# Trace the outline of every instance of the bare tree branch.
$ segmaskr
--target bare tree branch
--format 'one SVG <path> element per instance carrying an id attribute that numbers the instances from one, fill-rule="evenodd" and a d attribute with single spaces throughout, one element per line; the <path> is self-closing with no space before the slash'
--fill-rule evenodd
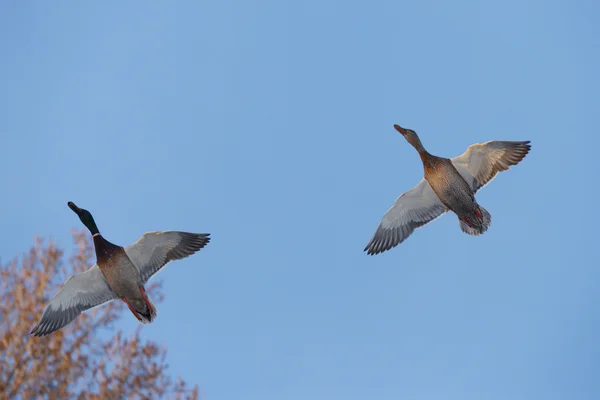
<path id="1" fill-rule="evenodd" d="M 73 231 L 76 250 L 67 263 L 63 262 L 63 251 L 50 242 L 45 246 L 43 240 L 36 238 L 34 245 L 22 258 L 0 266 L 0 360 L 0 393 L 2 398 L 53 399 L 178 399 L 195 400 L 199 398 L 198 387 L 189 387 L 183 380 L 171 378 L 167 373 L 166 350 L 156 343 L 142 339 L 140 333 L 141 326 L 129 336 L 114 328 L 114 322 L 122 316 L 124 308 L 119 302 L 112 302 L 82 314 L 73 323 L 50 335 L 38 338 L 29 335 L 30 330 L 40 316 L 46 304 L 65 281 L 70 274 L 82 272 L 91 266 L 95 260 L 94 250 L 85 231 Z M 146 289 L 158 299 L 162 299 L 159 282 Z"/>

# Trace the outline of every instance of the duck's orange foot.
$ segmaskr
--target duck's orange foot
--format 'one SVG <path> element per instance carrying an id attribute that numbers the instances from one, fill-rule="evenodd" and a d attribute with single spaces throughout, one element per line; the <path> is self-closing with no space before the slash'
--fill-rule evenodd
<path id="1" fill-rule="evenodd" d="M 149 300 L 146 294 L 144 286 L 140 285 L 139 288 L 139 289 L 142 294 L 142 298 L 145 303 L 147 306 L 149 311 L 151 312 L 154 310 L 154 306 L 152 304 Z"/>
<path id="2" fill-rule="evenodd" d="M 483 222 L 483 218 L 478 208 L 475 208 L 475 213 L 481 222 L 482 220 Z"/>
<path id="3" fill-rule="evenodd" d="M 142 321 L 142 317 L 141 316 L 129 303 L 125 298 L 125 297 L 120 298 L 125 302 L 130 310 L 139 321 Z"/>
<path id="4" fill-rule="evenodd" d="M 470 223 L 467 217 L 465 217 L 462 219 L 469 227 L 473 228 L 473 227 Z"/>

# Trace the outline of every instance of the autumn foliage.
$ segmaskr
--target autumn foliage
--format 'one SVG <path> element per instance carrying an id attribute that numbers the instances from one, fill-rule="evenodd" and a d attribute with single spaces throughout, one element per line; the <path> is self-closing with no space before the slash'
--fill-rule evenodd
<path id="1" fill-rule="evenodd" d="M 82 314 L 70 325 L 46 337 L 33 337 L 28 333 L 40 317 L 45 306 L 69 275 L 83 271 L 95 263 L 94 250 L 86 232 L 73 232 L 77 249 L 66 264 L 63 259 L 63 251 L 51 243 L 45 244 L 39 239 L 23 258 L 0 266 L 0 399 L 188 399 L 198 399 L 198 387 L 189 388 L 181 379 L 173 379 L 167 374 L 166 350 L 156 343 L 141 339 L 140 328 L 130 334 L 114 329 L 114 323 L 126 309 L 121 302 L 115 301 L 96 308 Z M 154 283 L 148 289 L 156 299 L 161 299 L 159 284 Z"/>

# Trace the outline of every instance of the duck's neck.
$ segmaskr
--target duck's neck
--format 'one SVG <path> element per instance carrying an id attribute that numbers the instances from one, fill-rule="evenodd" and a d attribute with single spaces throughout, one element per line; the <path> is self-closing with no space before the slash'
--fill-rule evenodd
<path id="1" fill-rule="evenodd" d="M 430 155 L 427 151 L 423 150 L 424 151 L 419 151 L 419 155 L 423 163 L 427 163 L 429 162 L 431 158 L 431 153 Z"/>
<path id="2" fill-rule="evenodd" d="M 410 143 L 415 149 L 418 152 L 421 159 L 424 164 L 428 164 L 431 158 L 431 154 L 427 152 L 423 145 L 422 144 L 418 136 L 415 133 L 415 135 L 411 137 Z"/>
<path id="3" fill-rule="evenodd" d="M 419 154 L 427 154 L 427 152 L 422 144 L 420 139 L 414 131 L 410 131 L 406 134 L 404 134 L 405 139 L 416 149 Z"/>
<path id="4" fill-rule="evenodd" d="M 93 235 L 93 241 L 96 249 L 97 249 L 103 245 L 106 241 L 100 233 L 98 233 Z"/>
<path id="5" fill-rule="evenodd" d="M 85 225 L 89 230 L 93 237 L 97 236 L 95 235 L 100 235 L 99 230 L 93 218 L 87 221 L 86 221 Z"/>
<path id="6" fill-rule="evenodd" d="M 417 151 L 421 156 L 426 155 L 428 155 L 428 152 L 426 151 L 419 138 L 415 135 L 416 136 L 412 137 L 410 142 L 412 145 Z"/>
<path id="7" fill-rule="evenodd" d="M 102 268 L 110 268 L 111 264 L 109 262 L 112 256 L 117 252 L 120 247 L 112 243 L 105 239 L 102 235 L 98 233 L 93 235 L 93 239 L 97 261 L 98 265 Z"/>
<path id="8" fill-rule="evenodd" d="M 102 235 L 98 233 L 93 235 L 93 240 L 96 250 L 100 249 L 104 249 L 116 247 L 120 247 L 118 246 L 117 246 L 105 239 Z"/>

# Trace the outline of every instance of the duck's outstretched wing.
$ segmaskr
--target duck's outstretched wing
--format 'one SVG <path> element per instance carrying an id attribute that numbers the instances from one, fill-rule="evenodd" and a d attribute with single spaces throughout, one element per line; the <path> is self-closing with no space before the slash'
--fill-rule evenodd
<path id="1" fill-rule="evenodd" d="M 364 250 L 370 255 L 375 255 L 390 249 L 401 243 L 412 234 L 414 230 L 430 222 L 444 213 L 447 209 L 439 199 L 425 178 L 424 177 L 417 186 L 401 195 L 383 217 L 374 235 Z"/>
<path id="2" fill-rule="evenodd" d="M 102 304 L 117 298 L 116 294 L 112 291 L 106 282 L 102 273 L 97 264 L 82 273 L 70 276 L 62 287 L 47 305 L 37 325 L 32 329 L 31 334 L 37 336 L 42 336 L 47 335 L 69 324 L 84 311 Z"/>
<path id="3" fill-rule="evenodd" d="M 201 234 L 173 231 L 167 231 L 163 232 L 147 232 L 135 243 L 129 246 L 123 247 L 126 253 L 140 272 L 143 282 L 146 282 L 168 262 L 188 257 L 201 249 L 210 241 L 209 234 Z"/>
<path id="4" fill-rule="evenodd" d="M 527 155 L 531 148 L 530 141 L 491 141 L 484 143 L 470 145 L 462 155 L 451 159 L 453 165 L 470 186 L 474 193 L 481 188 L 490 182 L 498 173 L 509 169 L 509 167 L 518 164 Z"/>

